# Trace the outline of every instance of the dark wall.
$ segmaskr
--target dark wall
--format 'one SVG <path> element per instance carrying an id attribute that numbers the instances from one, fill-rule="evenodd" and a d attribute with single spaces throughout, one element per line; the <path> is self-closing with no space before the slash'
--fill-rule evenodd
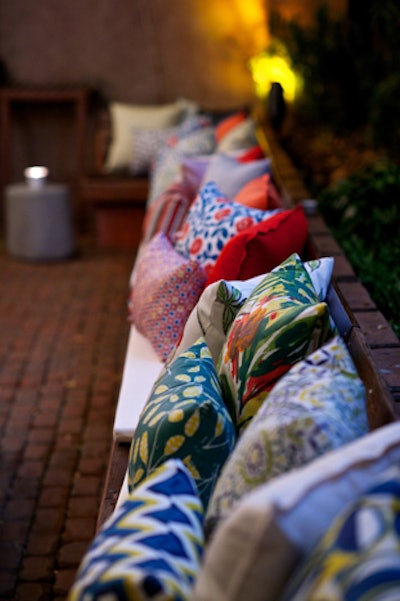
<path id="1" fill-rule="evenodd" d="M 242 39 L 242 29 L 237 16 L 232 15 L 234 2 L 227 0 L 90 0 L 52 0 L 48 2 L 33 0 L 0 0 L 0 55 L 14 80 L 19 83 L 41 85 L 73 83 L 84 84 L 99 88 L 108 98 L 138 102 L 163 102 L 182 95 L 212 106 L 234 106 L 248 101 L 252 94 L 252 85 L 246 66 L 247 54 L 253 50 L 248 43 L 248 34 Z"/>

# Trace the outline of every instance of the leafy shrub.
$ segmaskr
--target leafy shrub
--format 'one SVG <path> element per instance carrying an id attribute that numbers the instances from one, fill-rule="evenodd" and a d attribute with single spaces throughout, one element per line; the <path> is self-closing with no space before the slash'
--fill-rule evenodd
<path id="1" fill-rule="evenodd" d="M 351 176 L 346 180 L 338 182 L 320 194 L 319 199 L 320 210 L 363 284 L 369 291 L 376 304 L 391 324 L 397 335 L 400 335 L 400 214 L 399 206 L 400 200 L 400 167 L 388 161 L 378 161 Z"/>

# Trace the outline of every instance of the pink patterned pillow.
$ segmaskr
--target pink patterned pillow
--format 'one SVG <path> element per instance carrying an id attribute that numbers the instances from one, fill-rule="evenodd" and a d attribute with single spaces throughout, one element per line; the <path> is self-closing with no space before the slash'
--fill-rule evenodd
<path id="1" fill-rule="evenodd" d="M 197 262 L 185 258 L 177 253 L 164 233 L 160 232 L 144 247 L 137 260 L 135 283 L 130 293 L 129 306 L 130 318 L 140 332 L 148 338 L 157 354 L 162 361 L 166 360 L 183 332 L 184 326 L 205 285 L 206 276 L 202 268 Z"/>
<path id="2" fill-rule="evenodd" d="M 248 228 L 269 218 L 280 210 L 265 211 L 245 206 L 230 200 L 222 194 L 214 182 L 209 182 L 202 187 L 190 208 L 183 226 L 173 237 L 175 250 L 185 257 L 196 261 L 201 264 L 207 274 L 210 272 L 223 248 L 230 239 Z"/>

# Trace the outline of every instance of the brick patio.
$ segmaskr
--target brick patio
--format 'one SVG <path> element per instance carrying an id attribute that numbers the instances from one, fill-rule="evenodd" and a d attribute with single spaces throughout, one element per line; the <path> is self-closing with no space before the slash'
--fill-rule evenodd
<path id="1" fill-rule="evenodd" d="M 0 476 L 0 598 L 22 601 L 64 600 L 79 563 L 94 534 L 99 503 L 103 489 L 112 435 L 112 425 L 120 382 L 129 328 L 126 306 L 128 280 L 134 257 L 132 251 L 113 251 L 95 250 L 93 245 L 83 240 L 77 257 L 71 260 L 51 263 L 20 262 L 9 257 L 2 246 L 0 252 L 0 431 L 1 439 Z"/>

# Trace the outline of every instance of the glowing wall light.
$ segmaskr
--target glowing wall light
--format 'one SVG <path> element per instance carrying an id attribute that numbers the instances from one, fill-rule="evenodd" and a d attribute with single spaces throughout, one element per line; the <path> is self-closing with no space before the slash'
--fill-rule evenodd
<path id="1" fill-rule="evenodd" d="M 291 102 L 295 99 L 297 83 L 297 77 L 290 67 L 288 62 L 284 57 L 277 55 L 273 55 L 266 52 L 263 52 L 250 59 L 249 64 L 250 69 L 255 86 L 256 95 L 263 99 L 268 95 L 273 82 L 279 83 L 283 88 L 285 99 Z"/>

